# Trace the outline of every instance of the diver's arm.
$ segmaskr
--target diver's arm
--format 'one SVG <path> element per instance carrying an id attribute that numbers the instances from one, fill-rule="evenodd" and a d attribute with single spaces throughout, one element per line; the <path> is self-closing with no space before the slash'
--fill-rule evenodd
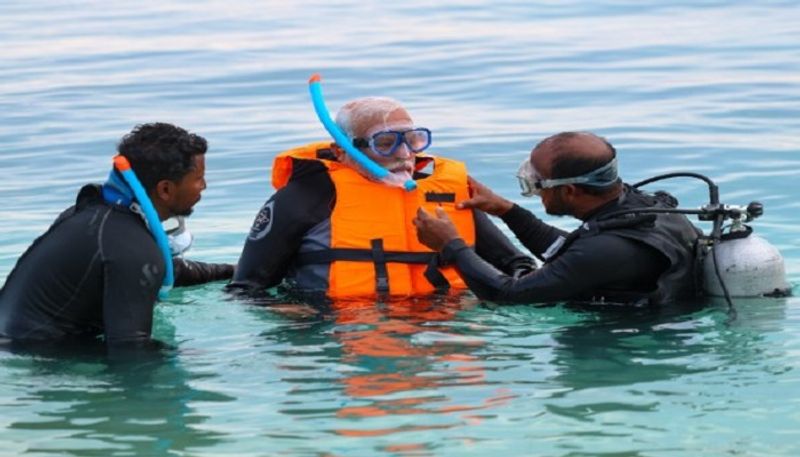
<path id="1" fill-rule="evenodd" d="M 531 212 L 515 204 L 511 209 L 500 217 L 512 231 L 520 242 L 533 254 L 540 259 L 542 259 L 542 253 L 546 252 L 555 241 L 560 237 L 565 237 L 569 234 L 562 230 L 547 224 L 537 217 Z"/>
<path id="2" fill-rule="evenodd" d="M 326 173 L 314 173 L 301 180 L 291 181 L 272 196 L 261 209 L 254 222 L 246 241 L 232 280 L 228 289 L 260 289 L 272 287 L 280 283 L 285 276 L 298 250 L 306 232 L 331 214 L 335 192 L 332 182 Z"/>
<path id="3" fill-rule="evenodd" d="M 650 281 L 663 269 L 662 259 L 649 248 L 636 242 L 613 236 L 598 236 L 591 239 L 578 239 L 560 256 L 536 270 L 517 279 L 501 272 L 482 259 L 460 239 L 451 240 L 442 251 L 443 259 L 455 264 L 457 270 L 469 287 L 479 298 L 502 303 L 531 303 L 560 301 L 574 299 L 610 284 L 629 284 L 632 289 L 638 290 L 643 282 Z"/>
<path id="4" fill-rule="evenodd" d="M 537 268 L 534 260 L 517 249 L 490 219 L 483 211 L 473 210 L 476 237 L 475 246 L 475 251 L 479 256 L 504 273 L 514 277 L 524 276 Z"/>
<path id="5" fill-rule="evenodd" d="M 195 285 L 220 280 L 229 279 L 233 276 L 234 270 L 234 265 L 222 263 L 208 263 L 189 260 L 178 257 L 173 257 L 174 279 L 174 286 L 178 287 Z"/>

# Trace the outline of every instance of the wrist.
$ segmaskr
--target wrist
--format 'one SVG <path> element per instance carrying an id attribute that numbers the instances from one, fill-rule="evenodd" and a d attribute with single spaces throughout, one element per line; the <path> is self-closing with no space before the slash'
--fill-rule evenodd
<path id="1" fill-rule="evenodd" d="M 440 251 L 441 255 L 441 259 L 444 264 L 448 264 L 452 262 L 458 252 L 464 249 L 468 249 L 466 242 L 461 238 L 456 238 L 449 241 L 444 245 Z"/>
<path id="2" fill-rule="evenodd" d="M 513 207 L 514 203 L 508 200 L 504 199 L 502 199 L 500 203 L 498 211 L 496 215 L 498 216 L 502 216 L 509 212 Z"/>

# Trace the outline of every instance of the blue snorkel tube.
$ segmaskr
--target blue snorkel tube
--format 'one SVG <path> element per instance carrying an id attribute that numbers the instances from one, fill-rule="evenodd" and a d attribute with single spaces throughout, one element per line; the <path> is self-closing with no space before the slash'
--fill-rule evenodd
<path id="1" fill-rule="evenodd" d="M 116 155 L 113 160 L 114 166 L 120 173 L 125 181 L 133 192 L 134 196 L 142 210 L 149 229 L 155 239 L 164 259 L 165 265 L 165 275 L 161 286 L 158 293 L 158 298 L 164 300 L 174 284 L 174 277 L 172 257 L 168 239 L 157 213 L 148 195 L 133 171 L 129 162 L 123 155 Z"/>
<path id="2" fill-rule="evenodd" d="M 394 184 L 391 180 L 391 173 L 386 169 L 380 166 L 352 145 L 352 142 L 332 119 L 325 105 L 320 82 L 322 77 L 318 74 L 313 74 L 309 80 L 309 90 L 316 114 L 325 128 L 339 146 L 357 163 L 371 175 L 377 179 L 388 184 Z M 411 191 L 417 188 L 416 182 L 413 179 L 409 179 L 402 183 L 402 187 L 407 191 Z"/>

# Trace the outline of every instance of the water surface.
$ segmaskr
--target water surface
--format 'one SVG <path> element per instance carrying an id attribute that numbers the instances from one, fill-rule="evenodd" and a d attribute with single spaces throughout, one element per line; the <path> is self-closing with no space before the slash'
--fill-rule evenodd
<path id="1" fill-rule="evenodd" d="M 800 166 L 800 5 L 791 1 L 565 2 L 465 1 L 383 3 L 366 1 L 321 2 L 172 1 L 167 3 L 9 0 L 0 5 L 0 278 L 5 278 L 24 249 L 72 202 L 80 185 L 105 178 L 117 140 L 137 123 L 159 120 L 176 123 L 208 138 L 211 149 L 207 157 L 208 187 L 190 222 L 197 239 L 190 256 L 207 261 L 236 261 L 253 216 L 270 193 L 271 160 L 283 149 L 325 138 L 308 99 L 306 80 L 320 71 L 329 107 L 335 109 L 349 99 L 369 95 L 391 96 L 404 102 L 418 123 L 434 130 L 434 153 L 465 161 L 475 177 L 541 215 L 541 204 L 518 196 L 513 172 L 537 140 L 562 130 L 590 130 L 606 136 L 619 150 L 622 175 L 631 182 L 662 172 L 691 170 L 711 175 L 720 185 L 724 202 L 737 205 L 760 199 L 767 209 L 754 228 L 782 250 L 792 285 L 800 280 L 796 195 Z M 467 296 L 455 301 L 420 300 L 318 314 L 296 305 L 263 308 L 226 296 L 220 283 L 175 291 L 157 310 L 154 335 L 177 348 L 160 358 L 113 365 L 99 355 L 0 353 L 0 455 L 490 455 L 499 451 L 507 455 L 797 455 L 800 418 L 800 313 L 797 299 L 737 300 L 738 318 L 731 323 L 722 302 L 668 313 L 595 313 L 560 307 L 495 307 Z M 663 185 L 689 207 L 703 204 L 706 192 L 700 183 L 680 181 Z M 553 223 L 571 230 L 574 220 L 547 218 Z"/>

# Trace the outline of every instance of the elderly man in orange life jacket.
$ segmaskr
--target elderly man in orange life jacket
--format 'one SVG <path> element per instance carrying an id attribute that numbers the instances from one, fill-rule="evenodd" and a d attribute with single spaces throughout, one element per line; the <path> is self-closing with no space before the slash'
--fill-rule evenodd
<path id="1" fill-rule="evenodd" d="M 261 208 L 246 239 L 230 288 L 256 292 L 281 284 L 294 291 L 320 293 L 330 298 L 351 297 L 404 297 L 466 288 L 453 268 L 440 262 L 438 254 L 418 242 L 412 221 L 419 208 L 443 208 L 458 227 L 466 242 L 480 257 L 507 274 L 516 276 L 535 269 L 534 260 L 518 251 L 482 211 L 456 209 L 455 204 L 469 197 L 466 166 L 460 162 L 427 154 L 432 142 L 431 130 L 415 124 L 407 110 L 398 102 L 390 98 L 370 97 L 349 101 L 337 113 L 336 122 L 355 147 L 392 173 L 399 183 L 413 177 L 419 187 L 410 192 L 374 179 L 365 171 L 338 145 L 329 141 L 320 141 L 279 153 L 273 164 L 272 183 L 276 191 Z"/>

